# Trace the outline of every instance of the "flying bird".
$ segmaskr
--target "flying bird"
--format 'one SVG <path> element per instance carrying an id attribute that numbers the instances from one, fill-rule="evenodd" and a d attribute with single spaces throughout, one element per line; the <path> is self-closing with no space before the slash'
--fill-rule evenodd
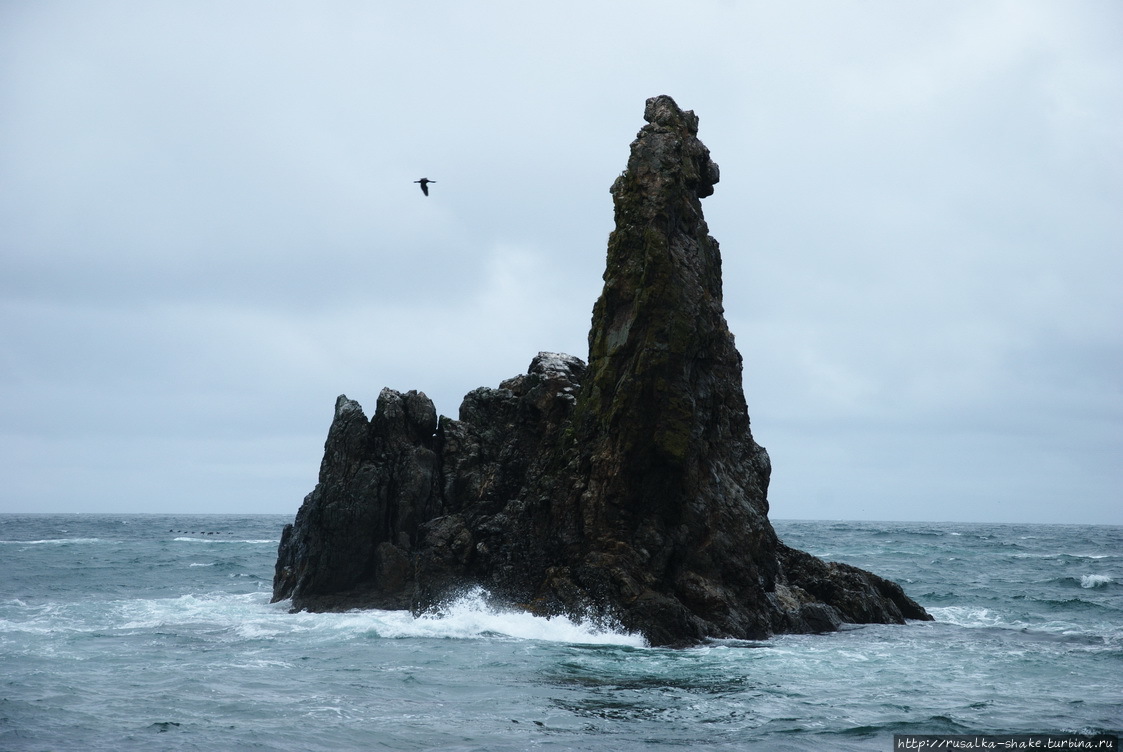
<path id="1" fill-rule="evenodd" d="M 422 178 L 422 179 L 414 181 L 415 183 L 419 183 L 422 191 L 425 196 L 429 196 L 428 184 L 438 182 L 427 178 Z"/>

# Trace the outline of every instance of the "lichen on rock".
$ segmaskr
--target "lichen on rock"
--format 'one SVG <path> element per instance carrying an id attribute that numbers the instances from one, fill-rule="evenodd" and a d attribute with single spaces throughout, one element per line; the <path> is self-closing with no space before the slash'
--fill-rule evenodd
<path id="1" fill-rule="evenodd" d="M 567 355 L 539 352 L 524 374 L 466 395 L 457 419 L 439 418 L 425 394 L 384 390 L 369 422 L 355 402 L 339 397 L 317 485 L 282 536 L 274 582 L 274 600 L 292 599 L 293 609 L 431 608 L 468 587 L 482 586 L 498 601 L 548 615 L 602 615 L 658 645 L 686 644 L 717 637 L 756 639 L 775 633 L 828 631 L 848 622 L 898 623 L 931 617 L 896 584 L 849 565 L 824 562 L 780 543 L 766 515 L 771 458 L 752 436 L 742 385 L 742 361 L 723 315 L 720 249 L 704 221 L 700 199 L 712 194 L 720 171 L 697 136 L 698 118 L 664 95 L 647 100 L 644 125 L 631 146 L 627 167 L 612 185 L 616 227 L 609 237 L 603 290 L 593 309 L 588 363 Z"/>

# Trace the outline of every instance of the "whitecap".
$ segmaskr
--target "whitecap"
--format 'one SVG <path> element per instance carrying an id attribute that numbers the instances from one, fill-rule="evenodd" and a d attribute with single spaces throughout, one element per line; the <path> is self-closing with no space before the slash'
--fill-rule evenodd
<path id="1" fill-rule="evenodd" d="M 1083 575 L 1081 578 L 1081 587 L 1088 589 L 1105 586 L 1114 582 L 1113 578 L 1107 575 L 1093 574 L 1091 575 Z"/>

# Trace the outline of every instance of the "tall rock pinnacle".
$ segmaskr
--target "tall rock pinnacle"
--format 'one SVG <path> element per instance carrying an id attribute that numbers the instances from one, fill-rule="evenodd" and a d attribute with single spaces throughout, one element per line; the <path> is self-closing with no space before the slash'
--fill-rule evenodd
<path id="1" fill-rule="evenodd" d="M 601 417 L 601 433 L 615 445 L 637 471 L 685 473 L 711 454 L 714 444 L 748 437 L 748 419 L 741 387 L 741 360 L 723 316 L 721 261 L 717 242 L 709 236 L 699 199 L 712 194 L 719 170 L 697 137 L 697 117 L 681 111 L 668 96 L 648 100 L 645 126 L 633 144 L 627 169 L 612 186 L 617 226 L 609 239 L 604 289 L 595 307 L 589 339 L 589 375 L 583 396 L 586 411 Z"/>
<path id="2" fill-rule="evenodd" d="M 768 454 L 752 440 L 742 385 L 742 362 L 724 318 L 720 252 L 704 221 L 700 199 L 713 193 L 720 172 L 697 137 L 698 119 L 663 95 L 647 101 L 644 126 L 633 143 L 627 168 L 612 186 L 617 226 L 609 238 L 604 290 L 594 309 L 588 371 L 574 425 L 588 454 L 589 480 L 582 511 L 585 525 L 603 536 L 618 576 L 613 584 L 636 617 L 622 617 L 630 627 L 669 621 L 667 638 L 717 633 L 766 635 L 773 628 L 757 606 L 775 586 L 777 541 L 767 518 Z"/>
<path id="3" fill-rule="evenodd" d="M 318 484 L 281 538 L 273 599 L 292 598 L 294 608 L 330 609 L 368 606 L 424 610 L 472 585 L 484 586 L 498 603 L 542 613 L 601 616 L 642 634 L 653 644 L 681 644 L 713 637 L 760 638 L 776 632 L 826 631 L 844 622 L 893 622 L 931 618 L 894 583 L 848 565 L 827 563 L 780 543 L 767 518 L 768 454 L 752 437 L 742 386 L 742 362 L 723 315 L 720 250 L 704 222 L 700 199 L 712 194 L 720 173 L 697 136 L 698 118 L 664 95 L 646 101 L 645 124 L 632 144 L 627 168 L 612 185 L 616 226 L 609 239 L 603 292 L 594 307 L 587 365 L 570 356 L 540 352 L 524 375 L 467 394 L 457 421 L 442 417 L 433 433 L 434 410 L 425 395 L 384 390 L 374 416 L 368 423 L 356 402 L 339 398 Z"/>

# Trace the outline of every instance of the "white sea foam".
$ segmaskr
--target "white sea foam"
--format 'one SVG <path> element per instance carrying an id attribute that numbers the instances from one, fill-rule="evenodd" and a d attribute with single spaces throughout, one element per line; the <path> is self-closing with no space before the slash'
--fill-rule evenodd
<path id="1" fill-rule="evenodd" d="M 1113 583 L 1114 579 L 1111 576 L 1096 574 L 1086 575 L 1081 577 L 1081 587 L 1088 589 L 1106 586 Z"/>
<path id="2" fill-rule="evenodd" d="M 406 611 L 369 610 L 330 614 L 284 614 L 282 618 L 270 620 L 268 628 L 284 631 L 292 631 L 374 635 L 386 639 L 411 638 L 479 639 L 502 637 L 574 644 L 616 645 L 641 647 L 646 644 L 642 636 L 626 633 L 623 629 L 599 626 L 592 621 L 575 621 L 565 617 L 540 617 L 521 611 L 498 609 L 487 604 L 485 592 L 477 588 L 446 606 L 439 613 L 416 615 Z"/>
<path id="3" fill-rule="evenodd" d="M 102 538 L 59 538 L 57 539 L 27 540 L 1 540 L 0 544 L 17 545 L 50 545 L 73 544 L 92 544 L 106 542 Z"/>
<path id="4" fill-rule="evenodd" d="M 174 598 L 142 599 L 118 602 L 114 616 L 118 619 L 116 628 L 126 630 L 141 630 L 165 627 L 170 625 L 211 624 L 218 627 L 235 625 L 241 620 L 254 617 L 253 609 L 248 607 L 255 601 L 264 597 L 257 594 L 244 595 L 220 594 L 215 596 L 195 595 L 186 595 Z"/>
<path id="5" fill-rule="evenodd" d="M 996 613 L 987 608 L 981 607 L 959 606 L 949 606 L 945 607 L 929 607 L 928 610 L 937 622 L 944 622 L 963 627 L 1008 627 L 1013 626 Z"/>
<path id="6" fill-rule="evenodd" d="M 472 638 L 494 635 L 523 639 L 582 644 L 602 644 L 642 646 L 646 643 L 639 635 L 629 634 L 620 628 L 602 627 L 591 621 L 574 621 L 564 616 L 542 617 L 522 611 L 497 609 L 487 604 L 485 591 L 476 589 L 455 600 L 438 614 L 426 614 L 416 617 L 405 611 L 380 612 L 385 615 L 384 623 L 377 630 L 381 637 L 441 637 Z"/>
<path id="7" fill-rule="evenodd" d="M 1036 619 L 1024 620 L 983 607 L 950 606 L 928 608 L 937 623 L 942 622 L 965 628 L 1011 630 L 1026 635 L 1078 637 L 1091 633 L 1096 634 L 1102 632 L 1102 625 L 1095 625 L 1090 628 L 1070 619 Z"/>

